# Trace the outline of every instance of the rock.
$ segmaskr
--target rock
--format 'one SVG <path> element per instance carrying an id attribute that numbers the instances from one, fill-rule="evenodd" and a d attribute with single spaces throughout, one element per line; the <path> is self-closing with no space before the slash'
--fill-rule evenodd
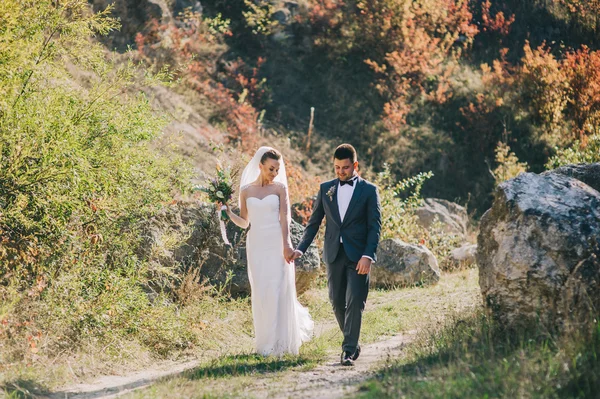
<path id="1" fill-rule="evenodd" d="M 142 256 L 149 260 L 152 265 L 158 266 L 176 267 L 182 270 L 191 267 L 201 267 L 200 273 L 214 286 L 236 296 L 251 294 L 247 272 L 247 264 L 245 244 L 246 238 L 246 231 L 239 228 L 229 221 L 226 225 L 228 238 L 232 246 L 225 245 L 221 237 L 219 225 L 214 207 L 209 204 L 180 202 L 163 210 L 142 227 L 145 244 Z M 321 261 L 314 245 L 306 254 L 295 262 L 297 292 L 301 293 L 308 289 L 318 274 Z M 292 241 L 295 246 L 301 238 L 304 229 L 301 225 L 292 221 L 291 229 Z M 178 237 L 187 237 L 176 244 L 174 248 L 166 249 L 164 243 Z"/>
<path id="2" fill-rule="evenodd" d="M 411 286 L 417 284 L 434 284 L 438 282 L 440 277 L 440 272 L 436 258 L 426 247 L 408 244 L 398 239 L 387 239 L 380 242 L 377 254 L 377 262 L 373 265 L 370 278 L 372 286 L 380 288 L 385 288 Z"/>
<path id="3" fill-rule="evenodd" d="M 203 7 L 200 1 L 196 0 L 175 0 L 174 3 L 171 0 L 173 10 L 173 14 L 176 16 L 183 12 L 187 10 L 197 13 L 202 14 L 203 12 Z"/>
<path id="4" fill-rule="evenodd" d="M 460 269 L 467 268 L 472 266 L 476 263 L 477 245 L 468 243 L 458 248 L 453 249 L 450 253 L 449 260 L 450 265 L 451 265 L 450 269 Z"/>
<path id="5" fill-rule="evenodd" d="M 572 177 L 585 183 L 596 190 L 600 192 L 600 163 L 594 163 L 592 164 L 586 164 L 566 165 L 550 171 L 544 172 L 543 175 L 550 174 L 560 174 Z"/>
<path id="6" fill-rule="evenodd" d="M 282 25 L 288 25 L 291 19 L 291 13 L 289 9 L 285 8 L 283 8 L 276 10 L 272 15 L 272 19 L 278 22 Z"/>
<path id="7" fill-rule="evenodd" d="M 589 176 L 594 175 L 584 171 L 597 170 L 592 167 L 569 166 L 556 171 L 541 174 L 525 173 L 498 186 L 492 206 L 482 217 L 478 239 L 477 261 L 479 268 L 479 283 L 486 304 L 496 319 L 508 326 L 521 326 L 534 324 L 540 321 L 550 326 L 558 326 L 567 315 L 589 315 L 589 305 L 597 307 L 600 301 L 600 244 L 600 193 L 590 186 L 566 174 Z"/>
<path id="8" fill-rule="evenodd" d="M 293 12 L 294 11 L 299 9 L 299 5 L 297 1 L 293 0 L 286 0 L 288 1 L 284 1 L 284 6 Z"/>
<path id="9" fill-rule="evenodd" d="M 296 260 L 295 259 L 296 281 L 296 285 L 297 293 L 302 293 L 308 290 L 318 275 L 320 268 L 321 261 L 316 245 L 311 245 L 303 256 Z M 290 228 L 293 246 L 296 247 L 299 243 L 304 232 L 304 227 L 300 224 L 292 221 Z"/>
<path id="10" fill-rule="evenodd" d="M 449 233 L 457 234 L 461 237 L 466 238 L 467 234 L 468 216 L 465 208 L 455 203 L 443 199 L 425 198 L 423 206 L 419 207 L 416 211 L 420 223 L 423 227 L 428 228 L 438 219 L 444 226 L 444 230 Z"/>

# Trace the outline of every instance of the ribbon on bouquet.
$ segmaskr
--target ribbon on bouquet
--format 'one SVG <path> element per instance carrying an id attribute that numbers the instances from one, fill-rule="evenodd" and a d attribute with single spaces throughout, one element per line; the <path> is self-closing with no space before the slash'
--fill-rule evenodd
<path id="1" fill-rule="evenodd" d="M 226 245 L 232 246 L 227 237 L 226 228 L 224 221 L 223 215 L 227 208 L 227 207 L 223 205 L 220 209 L 217 210 L 217 216 L 219 221 L 221 234 L 223 240 Z"/>

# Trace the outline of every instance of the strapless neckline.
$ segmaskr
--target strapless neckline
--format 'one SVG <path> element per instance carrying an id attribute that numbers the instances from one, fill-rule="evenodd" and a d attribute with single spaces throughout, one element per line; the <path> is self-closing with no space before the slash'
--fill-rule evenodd
<path id="1" fill-rule="evenodd" d="M 251 199 L 255 199 L 261 201 L 267 198 L 267 197 L 274 196 L 279 196 L 276 194 L 270 194 L 266 195 L 266 196 L 262 198 L 254 197 L 248 197 L 247 200 Z"/>

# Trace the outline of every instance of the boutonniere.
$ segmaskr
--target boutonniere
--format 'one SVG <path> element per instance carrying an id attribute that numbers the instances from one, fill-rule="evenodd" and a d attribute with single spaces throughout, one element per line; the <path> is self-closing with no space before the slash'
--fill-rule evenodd
<path id="1" fill-rule="evenodd" d="M 327 192 L 326 194 L 329 198 L 331 202 L 333 200 L 333 196 L 335 193 L 337 185 L 332 185 L 328 191 Z"/>

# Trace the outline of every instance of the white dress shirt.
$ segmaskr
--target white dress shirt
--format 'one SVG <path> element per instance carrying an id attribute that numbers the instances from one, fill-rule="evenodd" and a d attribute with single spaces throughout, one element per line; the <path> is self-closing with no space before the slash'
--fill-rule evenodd
<path id="1" fill-rule="evenodd" d="M 350 180 L 354 180 L 354 184 L 352 186 L 348 184 L 342 186 L 338 181 L 338 196 L 337 194 L 338 208 L 339 212 L 341 221 L 343 221 L 348 209 L 354 190 L 356 187 L 356 182 L 357 178 L 355 176 Z M 341 243 L 341 236 L 340 241 Z"/>
<path id="2" fill-rule="evenodd" d="M 351 200 L 355 189 L 357 185 L 357 176 L 353 176 L 350 180 L 353 180 L 353 185 L 346 184 L 342 186 L 338 181 L 337 194 L 338 208 L 340 216 L 342 223 L 346 214 Z M 371 257 L 364 255 L 362 256 L 374 261 Z M 343 243 L 343 240 L 340 234 L 340 243 Z"/>

